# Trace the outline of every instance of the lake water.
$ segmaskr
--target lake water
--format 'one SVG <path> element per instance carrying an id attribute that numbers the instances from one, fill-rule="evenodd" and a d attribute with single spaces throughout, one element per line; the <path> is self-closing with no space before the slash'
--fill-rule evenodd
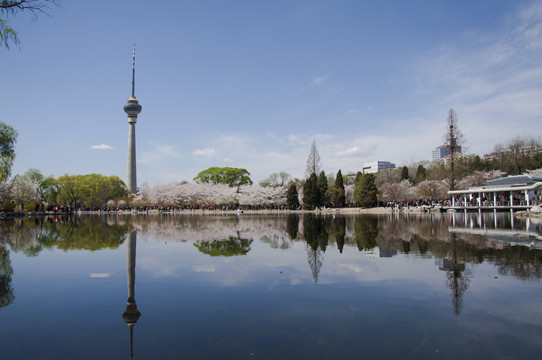
<path id="1" fill-rule="evenodd" d="M 454 359 L 458 358 L 539 359 L 542 349 L 542 222 L 515 218 L 507 214 L 457 214 L 357 216 L 273 215 L 221 215 L 97 216 L 14 220 L 0 223 L 0 336 L 2 359 L 421 359 Z"/>

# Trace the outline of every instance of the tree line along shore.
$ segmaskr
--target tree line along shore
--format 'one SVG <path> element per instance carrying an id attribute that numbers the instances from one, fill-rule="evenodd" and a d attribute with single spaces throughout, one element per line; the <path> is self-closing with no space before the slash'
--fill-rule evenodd
<path id="1" fill-rule="evenodd" d="M 457 115 L 450 108 L 445 136 L 448 155 L 441 160 L 432 162 L 424 161 L 367 174 L 361 172 L 345 174 L 340 170 L 335 175 L 329 175 L 324 172 L 315 140 L 313 141 L 307 160 L 304 179 L 294 178 L 287 172 L 273 173 L 256 185 L 250 178 L 250 172 L 242 168 L 212 167 L 202 171 L 193 178 L 193 182 L 183 181 L 166 184 L 146 185 L 139 187 L 137 193 L 130 193 L 123 180 L 116 176 L 106 176 L 99 174 L 51 176 L 45 176 L 37 169 L 29 169 L 24 173 L 11 176 L 17 133 L 13 127 L 0 122 L 0 212 L 53 213 L 52 207 L 69 207 L 69 212 L 94 210 L 103 211 L 116 211 L 120 209 L 172 207 L 178 208 L 228 210 L 236 209 L 255 210 L 280 209 L 312 211 L 316 209 L 365 209 L 394 205 L 422 208 L 447 205 L 448 191 L 484 185 L 487 181 L 509 175 L 527 174 L 542 177 L 542 148 L 540 139 L 532 137 L 514 138 L 505 143 L 496 144 L 492 153 L 482 159 L 477 155 L 466 155 L 454 150 L 462 143 L 463 137 L 457 125 Z"/>

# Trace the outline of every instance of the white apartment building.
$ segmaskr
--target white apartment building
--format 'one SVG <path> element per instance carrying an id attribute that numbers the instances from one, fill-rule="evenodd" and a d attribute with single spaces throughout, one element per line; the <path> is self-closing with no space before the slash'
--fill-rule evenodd
<path id="1" fill-rule="evenodd" d="M 386 169 L 393 169 L 395 168 L 395 164 L 388 161 L 370 161 L 372 162 L 367 162 L 363 164 L 363 174 L 370 173 L 375 173 L 381 170 Z"/>

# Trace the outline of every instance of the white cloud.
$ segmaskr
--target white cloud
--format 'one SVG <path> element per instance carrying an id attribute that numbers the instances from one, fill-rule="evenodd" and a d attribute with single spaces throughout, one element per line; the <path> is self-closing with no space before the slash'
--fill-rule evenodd
<path id="1" fill-rule="evenodd" d="M 193 152 L 194 155 L 201 156 L 214 156 L 216 152 L 215 149 L 211 148 L 207 148 L 205 149 L 198 149 Z"/>
<path id="2" fill-rule="evenodd" d="M 312 81 L 312 84 L 315 85 L 319 85 L 321 84 L 326 80 L 327 76 L 321 76 L 319 77 L 314 77 Z"/>
<path id="3" fill-rule="evenodd" d="M 336 155 L 339 156 L 345 156 L 350 155 L 357 154 L 361 152 L 361 148 L 357 146 L 352 146 L 354 147 L 347 148 L 346 150 L 337 152 Z"/>
<path id="4" fill-rule="evenodd" d="M 194 265 L 193 268 L 194 272 L 215 272 L 215 269 L 213 265 Z"/>
<path id="5" fill-rule="evenodd" d="M 114 150 L 115 148 L 110 145 L 105 144 L 102 144 L 98 145 L 93 145 L 89 148 L 92 150 Z"/>
<path id="6" fill-rule="evenodd" d="M 298 136 L 291 134 L 288 135 L 288 140 L 291 142 L 298 142 L 300 140 Z"/>
<path id="7" fill-rule="evenodd" d="M 226 156 L 223 160 L 223 162 L 227 163 L 231 163 L 235 162 L 235 160 L 231 158 L 227 157 Z"/>
<path id="8" fill-rule="evenodd" d="M 89 273 L 89 276 L 92 278 L 106 278 L 110 277 L 111 273 Z"/>

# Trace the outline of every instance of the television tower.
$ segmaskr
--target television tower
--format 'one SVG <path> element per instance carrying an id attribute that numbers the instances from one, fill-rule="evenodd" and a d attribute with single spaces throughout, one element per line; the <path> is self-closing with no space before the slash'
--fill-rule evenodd
<path id="1" fill-rule="evenodd" d="M 137 193 L 136 157 L 136 146 L 135 125 L 137 121 L 137 117 L 142 109 L 135 97 L 135 45 L 134 43 L 133 50 L 132 86 L 132 92 L 130 98 L 124 106 L 124 110 L 128 116 L 129 130 L 128 146 L 127 169 L 126 185 L 129 192 L 132 193 Z"/>
<path id="2" fill-rule="evenodd" d="M 129 326 L 130 332 L 130 345 L 131 357 L 133 360 L 133 329 L 141 315 L 140 311 L 137 309 L 137 305 L 135 299 L 135 275 L 136 257 L 136 253 L 137 231 L 133 229 L 130 233 L 126 242 L 127 268 L 128 300 L 127 298 L 126 309 L 122 316 L 123 321 Z"/>

